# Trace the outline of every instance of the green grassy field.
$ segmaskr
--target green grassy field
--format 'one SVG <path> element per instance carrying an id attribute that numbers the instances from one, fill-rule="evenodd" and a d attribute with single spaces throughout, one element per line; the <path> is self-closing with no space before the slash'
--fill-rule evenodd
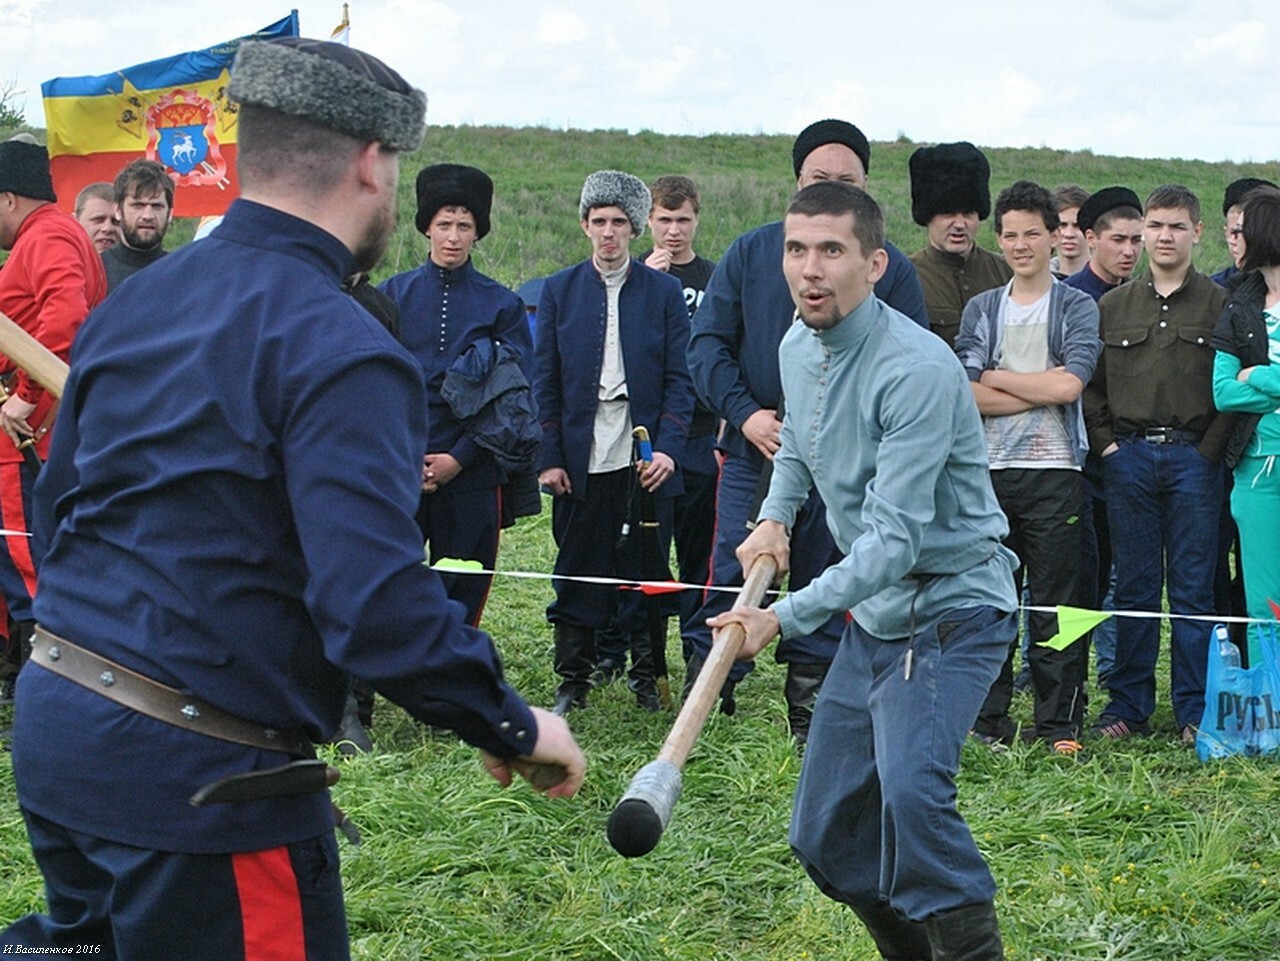
<path id="1" fill-rule="evenodd" d="M 764 662 L 740 690 L 738 715 L 712 718 L 685 771 L 684 794 L 661 846 L 645 859 L 623 860 L 609 849 L 605 820 L 634 772 L 656 754 L 673 717 L 642 714 L 620 684 L 598 692 L 572 723 L 589 758 L 588 780 L 578 799 L 547 801 L 520 784 L 502 792 L 481 770 L 473 750 L 418 726 L 393 706 L 379 703 L 373 754 L 347 761 L 335 796 L 365 832 L 361 849 L 342 848 L 353 956 L 370 961 L 525 959 L 684 959 L 694 961 L 865 961 L 877 955 L 853 915 L 819 895 L 790 856 L 785 835 L 799 762 L 786 732 L 781 669 Z M 1280 953 L 1280 767 L 1271 759 L 1204 765 L 1175 741 L 1163 659 L 1155 736 L 1120 744 L 1090 741 L 1083 755 L 1066 759 L 1026 745 L 998 755 L 974 743 L 965 749 L 959 800 L 1001 888 L 998 900 L 1009 958 L 1051 961 L 1275 961 Z M 789 139 L 777 137 L 684 137 L 533 129 L 431 128 L 425 148 L 404 160 L 400 226 L 378 277 L 419 264 L 424 247 L 413 231 L 413 176 L 425 164 L 446 159 L 485 167 L 498 183 L 493 232 L 476 256 L 480 268 L 513 285 L 584 258 L 588 249 L 575 218 L 582 177 L 599 167 L 625 168 L 647 179 L 672 171 L 692 175 L 704 191 L 699 251 L 715 258 L 738 233 L 780 215 L 792 184 Z M 1022 176 L 1052 186 L 1070 179 L 1090 189 L 1125 182 L 1143 195 L 1160 182 L 1185 182 L 1205 201 L 1205 237 L 1195 261 L 1206 272 L 1226 264 L 1219 212 L 1222 188 L 1242 174 L 1280 180 L 1280 167 L 1133 160 L 1045 150 L 991 150 L 993 192 Z M 542 614 L 551 592 L 546 581 L 498 578 L 485 614 L 515 684 L 536 704 L 551 701 L 550 631 Z M 41 906 L 42 887 L 25 842 L 8 757 L 0 754 L 0 924 Z M 913 144 L 893 143 L 874 147 L 870 188 L 887 208 L 890 237 L 908 253 L 924 244 L 923 230 L 910 223 L 906 163 Z M 553 552 L 546 514 L 522 522 L 505 536 L 498 566 L 512 571 L 550 571 Z M 174 245 L 191 234 L 188 222 L 172 232 Z M 1030 720 L 1026 697 L 1014 704 L 1021 721 Z M 673 635 L 668 657 L 676 669 L 680 649 Z"/>
<path id="2" fill-rule="evenodd" d="M 643 859 L 622 860 L 605 841 L 606 819 L 636 770 L 655 756 L 673 717 L 642 714 L 619 683 L 593 694 L 589 708 L 571 719 L 591 765 L 582 794 L 570 802 L 541 799 L 522 784 L 503 791 L 482 772 L 474 751 L 443 735 L 428 733 L 393 706 L 380 701 L 375 720 L 376 753 L 345 762 L 336 797 L 364 832 L 365 844 L 357 851 L 342 843 L 353 956 L 370 961 L 526 959 L 681 959 L 685 961 L 869 961 L 877 954 L 851 913 L 820 896 L 791 857 L 786 843 L 789 803 L 800 765 L 786 730 L 781 668 L 764 662 L 740 688 L 738 715 L 712 717 L 685 770 L 684 795 L 656 852 Z M 959 801 L 1001 887 L 997 902 L 1011 960 L 1258 961 L 1280 957 L 1280 767 L 1271 759 L 1203 765 L 1174 739 L 1163 664 L 1156 736 L 1118 745 L 1094 741 L 1074 760 L 1025 745 L 999 755 L 975 743 L 965 747 Z M 550 630 L 542 617 L 551 592 L 547 581 L 499 577 L 485 615 L 516 685 L 535 703 L 551 702 Z M 40 907 L 42 884 L 26 847 L 8 760 L 0 762 L 0 922 Z M 553 557 L 547 515 L 526 519 L 505 536 L 499 566 L 512 571 L 548 571 Z M 1030 702 L 1022 695 L 1015 705 L 1019 719 L 1029 722 Z M 668 646 L 673 671 L 680 662 L 675 635 Z"/>

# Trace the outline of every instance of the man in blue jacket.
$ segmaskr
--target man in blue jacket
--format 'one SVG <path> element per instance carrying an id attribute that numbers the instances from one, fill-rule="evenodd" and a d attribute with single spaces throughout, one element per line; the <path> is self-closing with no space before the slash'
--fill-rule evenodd
<path id="1" fill-rule="evenodd" d="M 720 443 L 724 457 L 717 489 L 716 539 L 712 554 L 709 586 L 740 586 L 743 576 L 734 553 L 755 517 L 761 478 L 778 449 L 782 392 L 777 350 L 796 313 L 782 270 L 783 230 L 781 221 L 764 225 L 736 239 L 718 265 L 693 321 L 688 360 L 697 395 L 725 422 Z M 813 123 L 796 137 L 792 153 L 797 189 L 823 180 L 841 180 L 865 188 L 870 164 L 870 145 L 860 129 L 846 121 L 830 119 Z M 789 665 L 785 693 L 792 733 L 801 744 L 806 738 L 811 707 L 836 649 L 844 625 L 838 617 L 811 632 L 783 640 L 775 656 Z M 792 531 L 791 588 L 800 588 L 838 558 L 816 493 L 799 513 Z M 896 246 L 886 242 L 887 268 L 875 287 L 875 296 L 927 328 L 924 294 L 912 265 Z M 686 686 L 695 678 L 711 647 L 706 618 L 731 607 L 731 594 L 709 589 L 684 638 L 693 651 Z M 721 704 L 726 714 L 734 711 L 733 686 L 751 667 L 736 664 Z"/>
<path id="2" fill-rule="evenodd" d="M 35 535 L 45 551 L 32 661 L 19 680 L 12 766 L 32 847 L 46 882 L 48 913 L 20 918 L 0 936 L 0 953 L 63 953 L 92 946 L 102 957 L 218 959 L 251 957 L 266 943 L 280 956 L 342 961 L 350 957 L 326 773 L 310 744 L 330 737 L 342 714 L 348 674 L 364 680 L 424 722 L 448 726 L 482 751 L 485 765 L 504 784 L 534 761 L 562 766 L 565 777 L 550 793 L 572 795 L 582 782 L 583 760 L 563 720 L 528 706 L 506 682 L 491 639 L 467 625 L 424 560 L 414 515 L 420 489 L 426 402 L 421 366 L 341 285 L 378 262 L 394 222 L 400 153 L 419 147 L 426 98 L 377 59 L 338 44 L 291 38 L 240 45 L 228 93 L 240 107 L 238 167 L 243 193 L 208 239 L 164 258 L 120 287 L 85 323 L 75 344 L 58 431 L 36 491 Z"/>
<path id="3" fill-rule="evenodd" d="M 553 497 L 553 531 L 559 550 L 555 565 L 555 600 L 546 611 L 555 633 L 555 671 L 561 678 L 553 711 L 562 714 L 585 705 L 596 660 L 595 632 L 606 627 L 616 605 L 618 624 L 630 635 L 633 661 L 629 682 L 642 708 L 657 710 L 654 670 L 641 595 L 575 580 L 574 576 L 643 577 L 640 514 L 641 497 L 654 497 L 663 559 L 668 555 L 673 498 L 683 492 L 677 465 L 682 457 L 695 402 L 685 359 L 690 321 L 680 282 L 629 257 L 630 239 L 641 236 L 652 204 L 649 190 L 638 177 L 609 169 L 591 174 L 585 181 L 579 205 L 580 225 L 592 244 L 592 257 L 545 280 L 537 315 L 534 392 L 544 435 L 538 462 L 539 482 Z M 631 432 L 644 426 L 653 440 L 653 460 L 637 474 Z"/>
<path id="4" fill-rule="evenodd" d="M 474 167 L 443 162 L 421 170 L 415 183 L 418 202 L 416 225 L 431 245 L 424 265 L 392 277 L 380 287 L 399 307 L 401 341 L 421 363 L 427 385 L 430 441 L 423 458 L 422 492 L 417 517 L 433 563 L 443 557 L 476 560 L 491 571 L 496 561 L 501 518 L 499 490 L 508 477 L 493 455 L 473 440 L 445 397 L 443 387 L 448 370 L 472 344 L 505 343 L 515 349 L 524 367 L 531 368 L 532 343 L 523 305 L 512 291 L 478 271 L 471 260 L 472 247 L 489 233 L 493 183 L 487 174 Z M 465 604 L 468 623 L 478 627 L 492 575 L 460 574 L 444 577 L 451 597 Z"/>

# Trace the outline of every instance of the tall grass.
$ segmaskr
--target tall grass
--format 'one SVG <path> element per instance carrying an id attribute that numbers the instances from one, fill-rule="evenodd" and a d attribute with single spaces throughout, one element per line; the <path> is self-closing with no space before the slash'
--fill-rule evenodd
<path id="1" fill-rule="evenodd" d="M 445 735 L 424 730 L 391 704 L 378 702 L 373 754 L 339 762 L 345 774 L 334 795 L 365 833 L 362 848 L 343 847 L 348 916 L 355 957 L 375 961 L 526 959 L 536 961 L 681 959 L 695 961 L 870 961 L 875 949 L 850 912 L 820 896 L 788 852 L 786 830 L 799 761 L 787 733 L 780 666 L 766 660 L 741 686 L 736 717 L 713 715 L 685 770 L 684 793 L 661 845 L 647 859 L 623 860 L 607 846 L 605 821 L 635 771 L 655 755 L 673 717 L 641 713 L 620 683 L 593 693 L 588 708 L 571 719 L 590 761 L 588 780 L 578 799 L 547 801 L 520 784 L 503 792 L 481 771 L 474 751 Z M 1280 958 L 1280 769 L 1274 760 L 1237 760 L 1203 766 L 1175 739 L 1163 660 L 1156 736 L 1118 744 L 1091 740 L 1084 755 L 1070 760 L 1024 744 L 998 755 L 975 743 L 964 749 L 959 802 L 1001 888 L 997 902 L 1011 960 L 1246 961 Z M 549 703 L 553 695 L 547 581 L 499 577 L 485 615 L 514 683 L 535 703 Z M 41 907 L 42 887 L 22 832 L 10 766 L 0 763 L 0 922 Z M 524 520 L 504 537 L 500 568 L 548 572 L 553 554 L 547 513 Z M 668 655 L 678 680 L 679 646 L 673 630 Z M 1019 719 L 1029 723 L 1031 706 L 1024 696 L 1014 704 Z"/>

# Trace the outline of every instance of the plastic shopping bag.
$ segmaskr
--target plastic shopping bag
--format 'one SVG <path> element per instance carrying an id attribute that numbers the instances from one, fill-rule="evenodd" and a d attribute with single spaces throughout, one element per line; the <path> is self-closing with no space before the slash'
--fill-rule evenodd
<path id="1" fill-rule="evenodd" d="M 1196 738 L 1197 753 L 1201 761 L 1241 754 L 1252 756 L 1280 753 L 1280 646 L 1274 625 L 1252 625 L 1261 655 L 1260 662 L 1247 669 L 1227 663 L 1219 643 L 1219 632 L 1224 630 L 1220 624 L 1211 631 L 1208 655 L 1204 712 Z"/>

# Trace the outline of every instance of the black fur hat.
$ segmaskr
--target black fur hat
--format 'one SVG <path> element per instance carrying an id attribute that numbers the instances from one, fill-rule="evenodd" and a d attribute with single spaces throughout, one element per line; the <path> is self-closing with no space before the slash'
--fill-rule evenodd
<path id="1" fill-rule="evenodd" d="M 934 216 L 958 211 L 969 212 L 976 211 L 981 221 L 990 215 L 991 205 L 989 188 L 990 170 L 988 160 L 982 152 L 969 142 L 958 142 L 918 148 L 909 159 L 913 221 L 925 227 Z"/>
<path id="2" fill-rule="evenodd" d="M 418 208 L 415 222 L 419 232 L 425 233 L 437 211 L 444 207 L 454 206 L 465 207 L 474 217 L 476 225 L 476 239 L 481 239 L 490 232 L 490 215 L 494 185 L 490 177 L 479 168 L 447 162 L 426 167 L 417 175 L 416 190 Z"/>
<path id="3" fill-rule="evenodd" d="M 1112 210 L 1123 207 L 1132 207 L 1141 215 L 1143 207 L 1141 200 L 1132 189 L 1121 186 L 1112 186 L 1095 191 L 1080 207 L 1077 216 L 1077 226 L 1082 231 L 1091 230 L 1100 217 Z"/>
<path id="4" fill-rule="evenodd" d="M 46 148 L 36 142 L 29 135 L 21 134 L 0 144 L 0 192 L 10 192 L 25 198 L 54 202 L 56 198 L 50 175 L 49 158 Z"/>

